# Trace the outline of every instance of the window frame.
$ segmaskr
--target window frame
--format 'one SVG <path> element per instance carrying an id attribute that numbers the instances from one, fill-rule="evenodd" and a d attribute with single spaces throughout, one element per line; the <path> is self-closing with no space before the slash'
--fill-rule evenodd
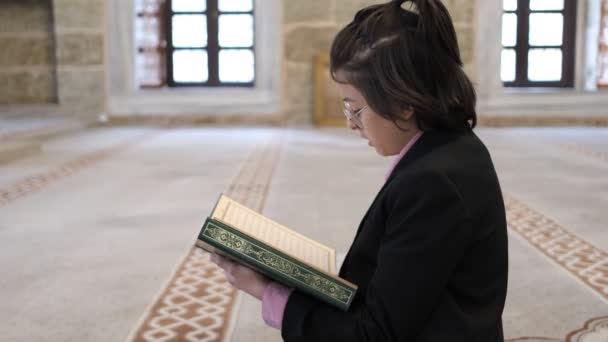
<path id="1" fill-rule="evenodd" d="M 163 0 L 157 0 L 157 3 L 152 2 L 151 8 L 144 6 L 137 11 L 135 19 L 141 21 L 141 26 L 152 26 L 155 18 L 159 24 L 156 28 L 157 38 L 156 44 L 151 44 L 148 42 L 138 42 L 136 59 L 145 59 L 141 63 L 145 63 L 146 56 L 155 56 L 159 62 L 155 67 L 156 81 L 151 82 L 141 75 L 137 74 L 135 77 L 138 89 L 152 89 L 165 87 L 167 85 L 166 46 L 166 31 L 164 27 L 165 23 L 164 17 L 166 10 L 166 2 Z M 137 66 L 139 72 L 147 74 L 151 71 L 143 65 L 143 70 Z"/>
<path id="2" fill-rule="evenodd" d="M 255 47 L 256 36 L 255 27 L 255 0 L 251 11 L 220 12 L 218 6 L 218 0 L 206 0 L 206 11 L 180 12 L 174 12 L 172 6 L 172 0 L 166 0 L 165 20 L 166 54 L 166 74 L 167 86 L 172 87 L 234 87 L 238 88 L 243 87 L 254 88 L 257 78 L 257 58 Z M 253 18 L 254 35 L 252 45 L 248 47 L 219 47 L 219 15 L 224 14 L 250 14 Z M 203 14 L 207 16 L 207 33 L 208 41 L 206 47 L 177 47 L 173 46 L 172 27 L 172 19 L 174 15 L 187 15 L 192 14 L 198 15 Z M 175 82 L 173 75 L 173 52 L 180 50 L 206 50 L 208 58 L 208 78 L 207 82 Z M 221 50 L 250 50 L 254 56 L 254 77 L 252 82 L 221 82 L 219 78 L 219 54 Z"/>
<path id="3" fill-rule="evenodd" d="M 530 10 L 530 0 L 517 0 L 517 9 L 508 11 L 503 10 L 502 14 L 512 13 L 517 16 L 517 27 L 516 42 L 515 46 L 503 46 L 502 49 L 513 49 L 516 55 L 515 72 L 515 81 L 502 81 L 503 87 L 517 88 L 532 87 L 542 87 L 573 88 L 575 81 L 575 74 L 574 74 L 576 59 L 575 43 L 576 35 L 577 0 L 564 0 L 564 8 L 561 10 Z M 556 46 L 529 46 L 529 19 L 531 13 L 558 13 L 562 14 L 564 19 L 563 30 L 562 45 Z M 531 49 L 542 49 L 547 48 L 553 49 L 560 48 L 562 52 L 562 76 L 560 81 L 530 81 L 528 78 L 528 54 Z"/>

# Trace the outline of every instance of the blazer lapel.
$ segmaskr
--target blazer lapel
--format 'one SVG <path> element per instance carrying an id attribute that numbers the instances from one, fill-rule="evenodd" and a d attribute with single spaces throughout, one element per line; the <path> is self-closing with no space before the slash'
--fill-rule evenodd
<path id="1" fill-rule="evenodd" d="M 346 255 L 340 270 L 342 270 L 348 261 L 352 247 L 357 239 L 371 210 L 375 207 L 381 196 L 388 185 L 396 176 L 398 174 L 403 171 L 416 160 L 425 155 L 437 147 L 448 142 L 453 134 L 433 132 L 425 132 L 398 163 L 387 180 L 378 192 L 373 201 L 361 221 L 349 250 Z"/>
<path id="2" fill-rule="evenodd" d="M 365 220 L 387 186 L 395 177 L 400 172 L 404 170 L 416 160 L 441 144 L 442 140 L 436 133 L 430 132 L 425 132 L 398 163 L 393 170 L 389 177 L 378 192 L 363 218 L 355 236 L 355 240 L 362 228 L 362 227 Z"/>
<path id="3" fill-rule="evenodd" d="M 419 139 L 405 155 L 401 161 L 397 164 L 385 184 L 385 186 L 401 172 L 418 159 L 427 154 L 436 148 L 448 142 L 462 133 L 458 133 L 438 132 L 430 131 L 424 133 Z"/>

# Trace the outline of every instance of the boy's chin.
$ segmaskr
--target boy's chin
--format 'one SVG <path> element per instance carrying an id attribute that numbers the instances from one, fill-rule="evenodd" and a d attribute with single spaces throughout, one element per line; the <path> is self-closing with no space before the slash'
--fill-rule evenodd
<path id="1" fill-rule="evenodd" d="M 390 152 L 383 149 L 377 147 L 373 145 L 369 145 L 372 146 L 374 148 L 377 154 L 384 157 L 388 157 L 395 156 L 399 154 L 399 152 Z"/>
<path id="2" fill-rule="evenodd" d="M 387 152 L 373 145 L 369 145 L 374 148 L 377 154 L 384 157 L 389 156 L 391 155 L 387 153 L 385 153 Z"/>

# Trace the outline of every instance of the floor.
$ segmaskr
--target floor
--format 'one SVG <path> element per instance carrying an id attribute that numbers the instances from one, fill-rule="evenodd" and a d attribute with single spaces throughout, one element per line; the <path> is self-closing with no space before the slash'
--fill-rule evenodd
<path id="1" fill-rule="evenodd" d="M 378 157 L 365 143 L 345 129 L 204 127 L 198 128 L 100 128 L 76 131 L 46 140 L 37 154 L 0 164 L 0 325 L 0 341 L 218 341 L 281 341 L 279 331 L 266 327 L 261 319 L 259 302 L 232 290 L 202 252 L 192 247 L 201 225 L 221 192 L 228 193 L 275 220 L 331 246 L 343 258 L 361 218 L 382 183 L 390 159 Z M 505 195 L 509 214 L 510 238 L 510 280 L 506 307 L 503 315 L 506 338 L 515 341 L 608 342 L 608 128 L 480 128 L 475 131 L 487 145 L 493 157 Z M 20 127 L 18 133 L 3 132 L 12 138 L 28 132 Z"/>

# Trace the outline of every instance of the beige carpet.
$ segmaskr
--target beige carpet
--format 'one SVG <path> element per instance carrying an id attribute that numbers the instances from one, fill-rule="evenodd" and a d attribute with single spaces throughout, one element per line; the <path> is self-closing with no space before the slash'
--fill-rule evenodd
<path id="1" fill-rule="evenodd" d="M 127 340 L 132 341 L 219 341 L 230 340 L 235 318 L 233 310 L 237 308 L 239 295 L 226 280 L 222 271 L 209 261 L 209 254 L 193 246 L 158 297 L 144 314 L 141 320 Z M 268 142 L 256 149 L 248 159 L 234 181 L 224 194 L 257 211 L 263 211 L 268 190 L 280 151 L 281 143 L 279 136 L 275 136 Z"/>
<path id="2" fill-rule="evenodd" d="M 112 128 L 90 130 L 50 139 L 39 154 L 0 165 L 0 303 L 0 341 L 280 341 L 280 334 L 262 323 L 259 302 L 233 291 L 202 251 L 191 248 L 199 228 L 220 193 L 225 192 L 284 224 L 336 248 L 343 255 L 351 241 L 360 218 L 382 182 L 382 177 L 390 160 L 379 158 L 347 130 L 282 129 L 209 127 L 188 129 Z M 510 284 L 503 320 L 508 341 L 608 342 L 608 176 L 608 129 L 583 128 L 530 129 L 478 129 L 494 158 L 505 195 L 510 232 Z M 19 135 L 4 131 L 4 137 Z"/>
<path id="3" fill-rule="evenodd" d="M 137 333 L 128 340 L 143 341 L 217 341 L 230 340 L 235 317 L 231 315 L 235 305 L 235 299 L 239 294 L 231 290 L 220 271 L 208 259 L 208 254 L 197 249 L 193 249 L 185 262 L 178 267 L 177 274 L 155 302 L 151 310 L 146 312 L 144 321 L 137 328 Z M 509 228 L 518 234 L 538 250 L 568 272 L 604 300 L 608 300 L 608 254 L 572 234 L 555 222 L 510 196 L 505 198 Z M 608 342 L 608 316 L 595 318 L 581 324 L 581 328 L 574 330 L 562 339 L 526 337 L 507 340 L 511 342 L 540 342 L 544 341 L 565 342 Z M 211 317 L 217 313 L 222 314 Z M 212 312 L 204 314 L 208 310 Z"/>

